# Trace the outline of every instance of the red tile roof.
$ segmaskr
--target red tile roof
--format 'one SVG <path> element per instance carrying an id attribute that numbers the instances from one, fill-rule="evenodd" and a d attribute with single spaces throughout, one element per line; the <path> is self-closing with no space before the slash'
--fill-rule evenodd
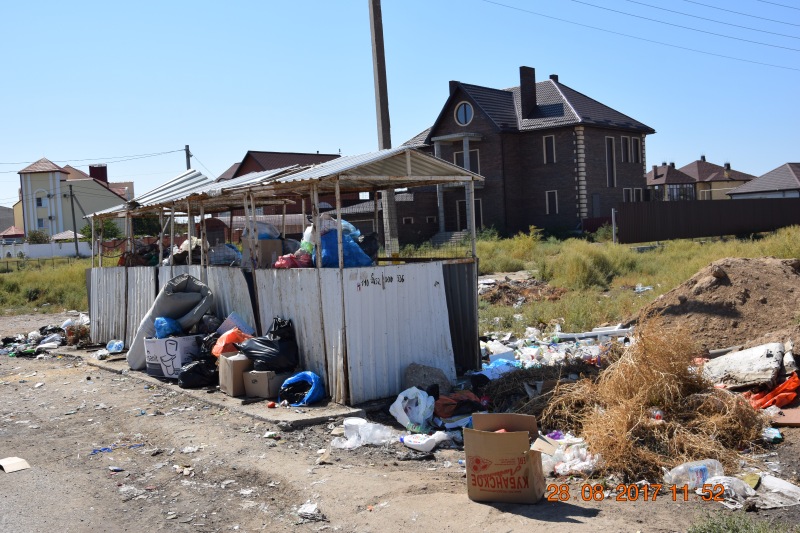
<path id="1" fill-rule="evenodd" d="M 24 236 L 24 231 L 20 229 L 15 226 L 11 226 L 5 230 L 0 233 L 0 237 L 13 237 Z"/>
<path id="2" fill-rule="evenodd" d="M 732 169 L 728 172 L 728 176 L 725 175 L 725 167 L 702 160 L 697 160 L 678 169 L 698 181 L 708 182 L 713 181 L 726 181 L 730 180 L 741 181 L 749 181 L 756 178 L 756 176 Z"/>

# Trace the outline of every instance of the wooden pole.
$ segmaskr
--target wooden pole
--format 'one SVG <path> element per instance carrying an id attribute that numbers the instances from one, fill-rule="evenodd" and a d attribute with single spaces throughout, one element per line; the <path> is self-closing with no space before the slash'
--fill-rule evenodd
<path id="1" fill-rule="evenodd" d="M 319 208 L 319 199 L 317 186 L 315 183 L 312 187 L 312 210 L 313 236 L 316 253 L 316 267 L 321 269 L 321 238 L 320 229 Z"/>

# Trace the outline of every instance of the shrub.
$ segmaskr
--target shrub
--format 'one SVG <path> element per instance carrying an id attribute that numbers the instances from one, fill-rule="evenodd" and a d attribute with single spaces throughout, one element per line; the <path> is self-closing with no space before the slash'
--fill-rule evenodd
<path id="1" fill-rule="evenodd" d="M 33 244 L 46 244 L 50 242 L 50 238 L 47 232 L 43 230 L 33 230 L 28 232 L 27 237 L 28 243 Z"/>

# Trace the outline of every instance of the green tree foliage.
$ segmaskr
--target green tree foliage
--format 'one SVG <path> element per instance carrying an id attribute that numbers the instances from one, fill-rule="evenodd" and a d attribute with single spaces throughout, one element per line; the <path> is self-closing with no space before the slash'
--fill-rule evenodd
<path id="1" fill-rule="evenodd" d="M 158 236 L 161 230 L 158 217 L 150 216 L 149 217 L 133 218 L 133 232 L 135 236 Z"/>
<path id="2" fill-rule="evenodd" d="M 27 233 L 27 239 L 28 243 L 33 244 L 46 244 L 50 242 L 50 237 L 46 231 L 42 230 L 33 230 Z"/>
<path id="3" fill-rule="evenodd" d="M 108 240 L 115 239 L 121 237 L 121 232 L 118 225 L 112 219 L 105 219 L 102 224 L 103 232 L 103 239 Z M 88 222 L 84 227 L 80 229 L 79 233 L 83 235 L 85 240 L 91 239 L 92 231 L 90 224 Z M 99 238 L 101 225 L 99 221 L 95 219 L 94 223 L 95 227 L 95 238 Z"/>

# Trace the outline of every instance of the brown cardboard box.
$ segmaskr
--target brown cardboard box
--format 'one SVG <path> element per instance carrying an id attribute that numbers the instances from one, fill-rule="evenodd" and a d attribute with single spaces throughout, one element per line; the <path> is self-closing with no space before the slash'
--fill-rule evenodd
<path id="1" fill-rule="evenodd" d="M 464 447 L 466 456 L 468 497 L 473 501 L 521 503 L 537 503 L 542 497 L 545 490 L 545 481 L 541 461 L 541 452 L 531 450 L 531 441 L 538 437 L 537 421 L 534 416 L 518 414 L 486 414 L 474 413 L 473 418 L 473 429 L 464 429 Z M 494 433 L 499 429 L 505 429 L 506 433 Z"/>
<path id="2" fill-rule="evenodd" d="M 243 374 L 252 368 L 253 362 L 243 354 L 234 352 L 232 353 L 223 353 L 219 358 L 219 368 L 220 390 L 231 397 L 246 396 Z"/>
<path id="3" fill-rule="evenodd" d="M 272 268 L 274 264 L 283 253 L 283 240 L 279 239 L 263 239 L 256 242 L 255 251 L 257 258 L 257 268 Z M 246 240 L 242 243 L 243 255 L 243 265 L 250 265 L 249 260 L 249 244 Z"/>
<path id="4" fill-rule="evenodd" d="M 243 379 L 247 397 L 274 398 L 278 396 L 281 386 L 285 380 L 293 375 L 293 373 L 276 373 L 273 371 L 253 371 L 244 372 Z"/>

